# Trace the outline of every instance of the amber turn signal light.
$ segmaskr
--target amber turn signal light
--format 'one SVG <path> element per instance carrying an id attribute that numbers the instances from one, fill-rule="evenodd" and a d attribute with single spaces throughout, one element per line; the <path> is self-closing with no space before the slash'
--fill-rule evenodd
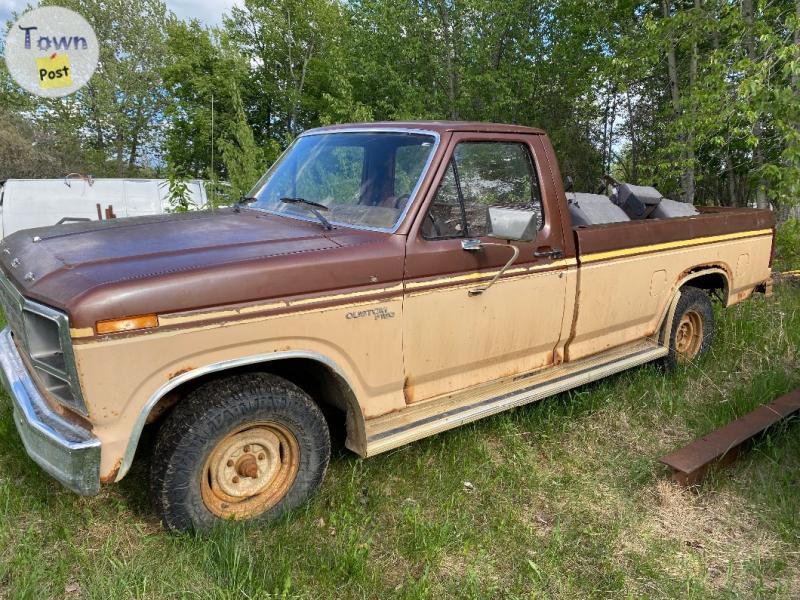
<path id="1" fill-rule="evenodd" d="M 153 328 L 158 326 L 158 317 L 154 314 L 150 314 L 118 319 L 99 321 L 96 324 L 96 332 L 99 334 L 106 334 L 131 331 L 149 328 Z"/>

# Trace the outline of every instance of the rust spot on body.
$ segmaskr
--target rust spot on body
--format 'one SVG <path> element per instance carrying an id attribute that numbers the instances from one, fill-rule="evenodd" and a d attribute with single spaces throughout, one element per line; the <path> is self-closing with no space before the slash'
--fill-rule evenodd
<path id="1" fill-rule="evenodd" d="M 165 395 L 153 408 L 147 417 L 146 424 L 150 424 L 156 421 L 177 403 L 179 399 L 179 394 L 174 391 Z"/>
<path id="2" fill-rule="evenodd" d="M 414 390 L 412 382 L 410 377 L 406 377 L 404 381 L 403 394 L 404 394 L 405 402 L 409 404 L 414 401 Z"/>
<path id="3" fill-rule="evenodd" d="M 168 375 L 168 380 L 172 380 L 181 375 L 191 371 L 196 367 L 191 366 L 187 366 L 187 367 L 182 368 Z"/>
<path id="4" fill-rule="evenodd" d="M 105 475 L 100 477 L 101 483 L 106 484 L 113 483 L 116 479 L 121 467 L 122 459 L 121 457 L 117 459 L 113 468 L 109 473 Z"/>

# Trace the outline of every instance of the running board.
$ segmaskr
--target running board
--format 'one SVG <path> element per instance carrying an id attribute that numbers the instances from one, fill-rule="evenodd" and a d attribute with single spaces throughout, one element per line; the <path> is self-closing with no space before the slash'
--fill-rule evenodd
<path id="1" fill-rule="evenodd" d="M 464 391 L 450 394 L 412 405 L 402 410 L 368 420 L 366 424 L 367 446 L 365 456 L 372 456 L 449 429 L 569 390 L 665 356 L 669 350 L 649 340 L 643 340 L 638 342 L 598 354 L 591 357 L 554 367 L 504 379 Z"/>

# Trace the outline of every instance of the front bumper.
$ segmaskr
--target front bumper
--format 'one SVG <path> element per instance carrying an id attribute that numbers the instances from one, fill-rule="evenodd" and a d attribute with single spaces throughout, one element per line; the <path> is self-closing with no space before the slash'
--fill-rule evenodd
<path id="1" fill-rule="evenodd" d="M 0 334 L 0 376 L 5 387 L 12 399 L 16 426 L 27 453 L 40 467 L 69 489 L 82 495 L 92 495 L 98 493 L 100 486 L 100 441 L 89 431 L 66 420 L 54 411 L 45 401 L 27 370 L 13 339 L 10 328 L 5 328 Z"/>

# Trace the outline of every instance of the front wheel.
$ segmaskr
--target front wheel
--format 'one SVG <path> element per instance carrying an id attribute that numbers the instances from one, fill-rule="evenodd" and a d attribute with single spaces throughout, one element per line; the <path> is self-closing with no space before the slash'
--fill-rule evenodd
<path id="1" fill-rule="evenodd" d="M 673 320 L 668 343 L 669 352 L 663 360 L 664 367 L 671 371 L 680 364 L 692 361 L 704 354 L 709 348 L 713 340 L 714 330 L 714 318 L 713 309 L 710 298 L 703 290 L 689 286 L 682 288 Z"/>
<path id="2" fill-rule="evenodd" d="M 166 527 L 171 530 L 206 529 L 223 520 L 269 520 L 306 501 L 315 491 L 323 480 L 330 456 L 330 439 L 327 424 L 319 408 L 305 392 L 288 381 L 270 374 L 251 373 L 210 382 L 191 393 L 175 409 L 161 429 L 153 453 L 151 469 L 151 492 L 155 507 Z"/>

